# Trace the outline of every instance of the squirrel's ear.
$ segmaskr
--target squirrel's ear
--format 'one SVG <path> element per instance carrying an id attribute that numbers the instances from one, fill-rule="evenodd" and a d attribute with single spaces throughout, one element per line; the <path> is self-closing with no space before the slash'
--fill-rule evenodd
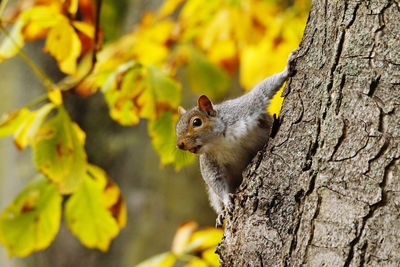
<path id="1" fill-rule="evenodd" d="M 215 110 L 214 110 L 211 102 L 207 96 L 205 95 L 201 95 L 198 99 L 198 109 L 205 112 L 209 115 L 211 116 L 215 116 L 216 114 Z"/>
<path id="2" fill-rule="evenodd" d="M 185 112 L 186 114 L 186 110 L 181 106 L 179 106 L 178 109 L 178 113 L 180 116 L 184 114 Z"/>

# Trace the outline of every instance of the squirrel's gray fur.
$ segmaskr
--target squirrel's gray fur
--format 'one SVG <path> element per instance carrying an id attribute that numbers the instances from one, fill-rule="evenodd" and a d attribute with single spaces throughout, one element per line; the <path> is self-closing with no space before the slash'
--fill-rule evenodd
<path id="1" fill-rule="evenodd" d="M 200 155 L 200 165 L 201 173 L 207 185 L 211 204 L 218 214 L 217 226 L 221 226 L 224 215 L 224 210 L 231 208 L 229 193 L 234 193 L 242 181 L 242 172 L 255 155 L 268 140 L 273 120 L 266 110 L 272 98 L 289 77 L 292 71 L 292 63 L 295 58 L 295 50 L 289 57 L 287 65 L 284 71 L 266 78 L 246 94 L 234 99 L 225 101 L 219 104 L 213 105 L 206 96 L 200 96 L 198 106 L 187 111 L 180 109 L 181 116 L 176 126 L 177 140 L 177 146 L 183 150 L 187 150 Z M 202 120 L 201 126 L 193 126 L 194 119 Z"/>

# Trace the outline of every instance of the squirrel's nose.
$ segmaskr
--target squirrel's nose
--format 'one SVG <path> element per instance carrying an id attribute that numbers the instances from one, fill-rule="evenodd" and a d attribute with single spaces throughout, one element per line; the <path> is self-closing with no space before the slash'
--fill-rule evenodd
<path id="1" fill-rule="evenodd" d="M 177 146 L 177 147 L 182 150 L 186 147 L 185 146 L 184 142 L 180 142 L 182 143 L 178 143 Z"/>

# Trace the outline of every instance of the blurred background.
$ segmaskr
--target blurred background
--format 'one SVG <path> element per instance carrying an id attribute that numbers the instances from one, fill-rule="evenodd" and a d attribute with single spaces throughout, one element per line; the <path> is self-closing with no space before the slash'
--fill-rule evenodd
<path id="1" fill-rule="evenodd" d="M 147 120 L 141 120 L 139 124 L 134 126 L 122 126 L 110 118 L 108 106 L 101 92 L 97 92 L 87 98 L 74 94 L 64 95 L 64 104 L 73 121 L 77 122 L 86 133 L 86 141 L 85 148 L 90 162 L 103 168 L 107 173 L 119 186 L 127 205 L 127 225 L 112 242 L 108 252 L 104 253 L 94 249 L 87 249 L 65 226 L 63 220 L 59 231 L 53 243 L 44 251 L 36 252 L 25 258 L 8 258 L 6 249 L 0 245 L 0 267 L 44 266 L 77 266 L 132 266 L 152 256 L 169 250 L 176 230 L 181 223 L 190 220 L 196 221 L 200 227 L 214 226 L 216 215 L 209 205 L 204 184 L 199 171 L 198 162 L 185 167 L 178 171 L 171 165 L 162 166 L 159 157 L 152 146 L 148 131 Z M 43 86 L 26 62 L 17 56 L 0 63 L 0 114 L 21 107 L 44 93 Z M 32 159 L 32 151 L 29 147 L 21 152 L 14 146 L 12 137 L 0 138 L 0 211 L 4 210 L 37 172 Z M 118 39 L 139 24 L 145 11 L 157 11 L 163 1 L 159 0 L 105 0 L 101 12 L 101 25 L 106 43 Z M 268 54 L 267 58 L 275 57 L 278 71 L 285 64 L 288 52 L 298 46 L 307 16 L 309 1 L 300 1 L 300 7 L 294 14 L 297 35 L 287 42 L 275 39 L 269 42 L 280 46 L 286 47 L 281 56 Z M 24 50 L 37 65 L 54 80 L 59 80 L 65 76 L 57 67 L 57 62 L 47 53 L 43 53 L 44 39 L 39 39 L 25 45 Z M 220 100 L 240 95 L 248 84 L 239 76 L 240 64 L 231 69 L 229 89 L 220 96 Z M 196 101 L 198 93 L 188 88 L 188 84 L 182 81 L 182 105 L 187 108 L 192 106 Z M 280 7 L 281 16 L 287 12 L 294 12 L 292 7 L 296 1 L 268 1 L 272 7 Z M 283 31 L 279 35 L 284 37 L 291 34 Z M 19 1 L 10 1 L 8 5 L 12 5 Z M 252 66 L 262 70 L 263 66 Z M 273 70 L 265 77 L 277 71 Z"/>

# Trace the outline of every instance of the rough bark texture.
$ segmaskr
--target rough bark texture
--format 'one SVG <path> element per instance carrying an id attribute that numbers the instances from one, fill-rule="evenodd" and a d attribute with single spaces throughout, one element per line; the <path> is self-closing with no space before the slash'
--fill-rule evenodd
<path id="1" fill-rule="evenodd" d="M 234 196 L 235 210 L 227 219 L 224 237 L 217 250 L 224 266 L 400 266 L 400 66 L 400 2 L 379 0 L 362 1 L 348 0 L 314 0 L 297 60 L 297 73 L 288 83 L 284 93 L 286 97 L 280 117 L 280 128 L 275 138 L 271 139 L 264 151 L 257 156 L 247 171 L 239 193 Z"/>

